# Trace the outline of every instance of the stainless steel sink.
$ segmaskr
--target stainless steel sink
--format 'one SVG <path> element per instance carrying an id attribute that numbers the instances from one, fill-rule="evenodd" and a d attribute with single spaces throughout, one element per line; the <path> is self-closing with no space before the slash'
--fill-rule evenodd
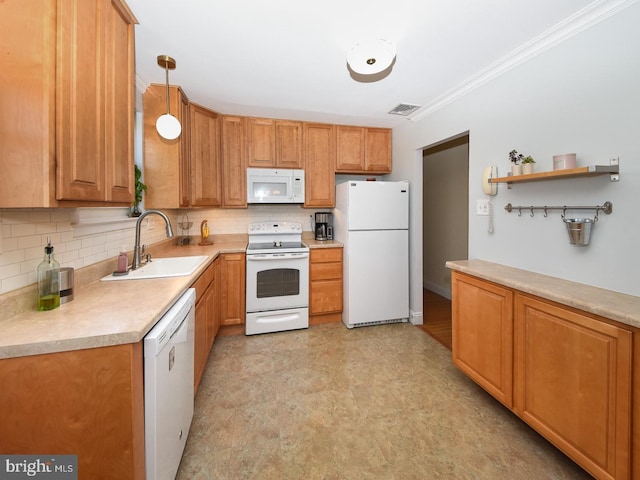
<path id="1" fill-rule="evenodd" d="M 135 270 L 130 270 L 127 275 L 109 275 L 102 278 L 101 281 L 117 281 L 143 279 L 164 278 L 170 277 L 187 276 L 196 271 L 198 267 L 208 259 L 208 256 L 185 256 L 183 257 L 175 257 L 155 258 L 150 262 Z"/>

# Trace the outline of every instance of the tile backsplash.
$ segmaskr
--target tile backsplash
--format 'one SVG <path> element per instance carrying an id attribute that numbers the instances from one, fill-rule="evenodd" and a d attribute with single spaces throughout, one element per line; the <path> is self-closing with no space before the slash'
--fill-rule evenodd
<path id="1" fill-rule="evenodd" d="M 35 283 L 37 266 L 43 258 L 47 237 L 51 239 L 55 256 L 61 266 L 78 269 L 117 256 L 123 245 L 128 252 L 133 250 L 135 235 L 135 219 L 126 218 L 126 209 L 104 209 L 57 208 L 53 209 L 0 209 L 0 295 Z M 171 210 L 164 211 L 170 217 L 175 236 L 190 235 L 199 238 L 201 221 L 207 219 L 212 235 L 246 233 L 249 223 L 269 220 L 301 222 L 305 231 L 312 230 L 311 219 L 315 211 L 291 205 L 260 205 L 242 209 L 213 209 Z M 150 245 L 166 239 L 163 219 L 156 215 L 151 215 L 144 218 L 141 233 L 141 243 Z M 193 224 L 188 231 L 182 230 L 178 224 L 187 220 Z"/>

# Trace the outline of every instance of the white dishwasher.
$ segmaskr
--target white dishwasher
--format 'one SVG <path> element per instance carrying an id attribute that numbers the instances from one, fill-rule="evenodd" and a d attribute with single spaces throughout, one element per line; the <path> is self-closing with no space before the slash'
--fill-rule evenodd
<path id="1" fill-rule="evenodd" d="M 181 460 L 194 412 L 194 357 L 195 289 L 188 289 L 144 338 L 145 441 L 146 473 L 146 480 L 174 480 Z"/>

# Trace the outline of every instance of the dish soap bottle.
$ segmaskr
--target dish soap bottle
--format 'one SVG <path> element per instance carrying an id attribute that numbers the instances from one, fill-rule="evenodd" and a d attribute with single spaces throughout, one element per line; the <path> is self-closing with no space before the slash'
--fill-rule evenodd
<path id="1" fill-rule="evenodd" d="M 47 245 L 44 249 L 44 258 L 37 268 L 38 311 L 52 310 L 60 306 L 59 274 L 60 270 L 59 263 L 54 259 L 53 254 L 54 249 L 48 237 L 47 240 Z"/>

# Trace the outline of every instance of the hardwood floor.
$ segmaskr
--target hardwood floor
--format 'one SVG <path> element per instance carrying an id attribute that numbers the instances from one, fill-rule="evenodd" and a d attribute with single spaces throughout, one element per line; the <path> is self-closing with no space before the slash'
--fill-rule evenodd
<path id="1" fill-rule="evenodd" d="M 452 349 L 452 335 L 451 312 L 451 301 L 429 290 L 424 289 L 423 298 L 423 324 L 421 327 L 425 332 L 450 350 Z"/>

